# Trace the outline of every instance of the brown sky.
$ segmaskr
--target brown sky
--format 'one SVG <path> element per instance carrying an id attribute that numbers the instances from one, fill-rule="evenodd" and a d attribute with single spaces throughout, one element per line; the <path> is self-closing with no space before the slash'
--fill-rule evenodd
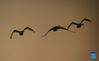
<path id="1" fill-rule="evenodd" d="M 97 56 L 97 59 L 93 60 L 88 57 L 89 52 L 93 51 L 97 52 L 97 55 L 99 55 L 99 31 L 98 33 L 99 29 L 99 5 L 98 0 L 20 0 L 0 0 L 0 41 L 0 61 L 99 61 L 99 56 Z M 71 30 L 75 31 L 77 33 L 72 33 L 67 31 L 61 30 L 60 30 L 56 32 L 50 32 L 46 37 L 42 38 L 40 37 L 42 36 L 51 28 L 54 26 L 58 25 L 66 27 L 73 21 L 75 22 L 79 22 L 84 18 L 88 18 L 92 20 L 92 23 L 85 23 L 85 24 L 82 28 L 78 29 L 74 26 L 71 27 Z M 28 26 L 32 28 L 37 32 L 35 33 L 34 33 L 26 31 L 24 35 L 21 37 L 17 35 L 19 34 L 14 34 L 13 39 L 9 39 L 11 32 L 15 29 L 22 30 L 22 29 L 27 26 Z"/>

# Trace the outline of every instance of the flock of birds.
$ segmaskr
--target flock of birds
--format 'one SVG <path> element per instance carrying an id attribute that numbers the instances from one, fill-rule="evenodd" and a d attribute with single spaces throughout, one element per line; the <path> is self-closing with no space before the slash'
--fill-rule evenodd
<path id="1" fill-rule="evenodd" d="M 48 33 L 52 31 L 55 32 L 59 29 L 68 30 L 66 31 L 72 32 L 74 31 L 69 30 L 72 25 L 76 25 L 76 28 L 80 28 L 84 25 L 84 21 L 88 22 L 92 22 L 90 21 L 92 20 L 85 18 L 79 23 L 73 22 L 71 22 L 67 28 L 60 26 L 55 26 L 48 30 L 42 37 L 45 37 Z M 17 30 L 13 30 L 12 34 L 11 34 L 10 38 L 11 40 L 14 33 L 19 33 L 20 36 L 24 36 L 23 35 L 25 31 L 26 30 L 27 30 L 31 31 L 35 33 L 35 32 L 32 28 L 28 27 L 25 28 L 21 31 Z"/>

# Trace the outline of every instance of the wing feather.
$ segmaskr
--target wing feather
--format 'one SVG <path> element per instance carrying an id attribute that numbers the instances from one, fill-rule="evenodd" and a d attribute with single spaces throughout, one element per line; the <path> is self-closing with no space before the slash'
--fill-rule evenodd
<path id="1" fill-rule="evenodd" d="M 73 22 L 72 23 L 71 22 L 67 28 L 68 29 L 69 29 L 71 25 L 79 25 L 77 23 Z"/>
<path id="2" fill-rule="evenodd" d="M 23 29 L 25 30 L 23 31 L 27 30 L 31 30 L 29 31 L 35 32 L 32 28 L 28 27 L 27 27 Z"/>
<path id="3" fill-rule="evenodd" d="M 80 22 L 83 23 L 85 21 L 91 22 L 91 20 L 86 18 L 85 18 Z"/>
<path id="4" fill-rule="evenodd" d="M 66 28 L 62 27 L 60 28 L 68 31 L 70 32 L 74 32 Z"/>
<path id="5" fill-rule="evenodd" d="M 44 37 L 51 31 L 56 27 L 54 27 L 52 28 L 45 33 L 42 37 Z"/>
<path id="6" fill-rule="evenodd" d="M 11 40 L 14 33 L 19 33 L 21 32 L 17 30 L 13 30 L 13 32 L 11 34 L 10 38 Z"/>

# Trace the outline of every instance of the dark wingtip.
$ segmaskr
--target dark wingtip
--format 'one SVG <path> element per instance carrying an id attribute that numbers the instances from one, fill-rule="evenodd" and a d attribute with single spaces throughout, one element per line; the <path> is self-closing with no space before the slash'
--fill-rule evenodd
<path id="1" fill-rule="evenodd" d="M 12 37 L 9 38 L 12 39 Z"/>
<path id="2" fill-rule="evenodd" d="M 86 18 L 83 19 L 89 21 L 87 22 L 92 22 L 90 19 Z"/>
<path id="3" fill-rule="evenodd" d="M 37 33 L 33 30 L 32 31 L 33 33 Z"/>

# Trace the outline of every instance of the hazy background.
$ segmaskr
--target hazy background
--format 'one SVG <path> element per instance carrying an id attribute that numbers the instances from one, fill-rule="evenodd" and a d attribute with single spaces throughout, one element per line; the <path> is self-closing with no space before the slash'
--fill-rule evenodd
<path id="1" fill-rule="evenodd" d="M 0 41 L 0 61 L 99 61 L 99 20 L 99 1 L 97 0 L 20 0 L 0 0 Z M 78 29 L 74 26 L 71 27 L 71 30 L 76 32 L 77 33 L 72 33 L 67 31 L 61 30 L 60 30 L 56 32 L 50 32 L 46 37 L 42 38 L 40 37 L 42 36 L 51 28 L 54 26 L 58 25 L 66 27 L 73 21 L 76 22 L 80 22 L 83 18 L 87 18 L 92 20 L 92 23 L 85 23 L 84 27 Z M 21 37 L 17 35 L 19 34 L 14 34 L 12 40 L 9 38 L 11 34 L 11 32 L 15 29 L 21 30 L 26 27 L 27 26 L 28 26 L 32 28 L 37 32 L 35 33 L 33 33 L 29 31 L 24 32 L 26 33 Z M 93 51 L 97 52 L 97 59 L 89 59 L 89 52 L 90 52 Z"/>

